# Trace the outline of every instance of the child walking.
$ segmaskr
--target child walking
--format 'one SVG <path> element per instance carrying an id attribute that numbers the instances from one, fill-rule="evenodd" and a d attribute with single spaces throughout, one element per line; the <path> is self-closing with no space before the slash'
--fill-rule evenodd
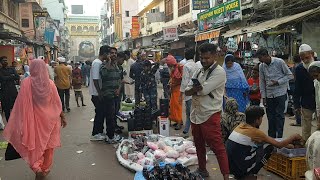
<path id="1" fill-rule="evenodd" d="M 73 71 L 72 72 L 72 83 L 75 94 L 75 98 L 77 103 L 77 106 L 80 107 L 79 102 L 79 97 L 81 98 L 82 106 L 87 106 L 84 103 L 84 99 L 82 91 L 82 75 L 80 67 L 79 69 L 80 64 L 78 61 L 75 65 L 75 67 Z"/>

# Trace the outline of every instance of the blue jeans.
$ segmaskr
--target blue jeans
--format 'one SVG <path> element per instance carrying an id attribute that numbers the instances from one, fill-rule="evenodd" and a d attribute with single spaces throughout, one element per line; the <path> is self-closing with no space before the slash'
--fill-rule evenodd
<path id="1" fill-rule="evenodd" d="M 268 134 L 270 137 L 277 138 L 282 138 L 283 136 L 283 130 L 285 119 L 285 113 L 284 115 L 285 107 L 285 103 L 287 99 L 287 95 L 282 95 L 284 96 L 281 96 L 273 98 L 267 98 L 267 106 L 266 110 L 268 121 Z"/>
<path id="2" fill-rule="evenodd" d="M 183 132 L 184 132 L 188 133 L 190 128 L 191 123 L 190 118 L 191 111 L 192 99 L 189 100 L 185 102 L 186 110 L 186 121 L 185 128 Z"/>

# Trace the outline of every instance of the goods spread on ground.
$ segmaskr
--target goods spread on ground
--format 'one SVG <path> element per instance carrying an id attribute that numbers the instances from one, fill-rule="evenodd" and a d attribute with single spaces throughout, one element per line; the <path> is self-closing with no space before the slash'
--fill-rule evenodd
<path id="1" fill-rule="evenodd" d="M 179 137 L 164 137 L 160 135 L 151 135 L 147 136 L 136 136 L 136 139 L 127 140 L 123 140 L 118 147 L 116 154 L 119 162 L 125 167 L 129 169 L 137 172 L 142 171 L 144 167 L 149 167 L 163 162 L 166 163 L 179 163 L 186 167 L 188 166 L 197 164 L 198 160 L 195 148 L 192 141 L 188 141 L 183 138 Z"/>
<path id="2" fill-rule="evenodd" d="M 203 180 L 203 179 L 199 173 L 193 173 L 186 167 L 181 164 L 171 163 L 161 163 L 159 164 L 155 164 L 155 166 L 151 168 L 147 168 L 145 167 L 142 172 L 137 172 L 135 176 L 134 180 Z"/>

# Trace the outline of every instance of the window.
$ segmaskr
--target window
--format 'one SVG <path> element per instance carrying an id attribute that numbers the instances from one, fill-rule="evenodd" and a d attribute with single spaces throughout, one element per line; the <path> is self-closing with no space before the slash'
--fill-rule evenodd
<path id="1" fill-rule="evenodd" d="M 165 17 L 166 22 L 173 20 L 173 0 L 165 0 L 165 13 L 166 19 Z"/>
<path id="2" fill-rule="evenodd" d="M 95 31 L 93 26 L 90 26 L 89 29 L 90 32 L 94 32 Z"/>
<path id="3" fill-rule="evenodd" d="M 129 12 L 130 11 L 125 11 L 126 17 L 130 17 Z"/>
<path id="4" fill-rule="evenodd" d="M 16 20 L 16 4 L 14 2 L 10 1 L 7 3 L 9 4 L 8 9 L 8 13 L 9 17 L 15 20 Z"/>
<path id="5" fill-rule="evenodd" d="M 82 32 L 82 27 L 80 26 L 77 27 L 77 32 Z"/>
<path id="6" fill-rule="evenodd" d="M 83 29 L 84 32 L 87 32 L 88 31 L 88 27 L 86 26 L 84 26 Z"/>
<path id="7" fill-rule="evenodd" d="M 129 32 L 126 32 L 126 38 L 129 38 L 130 34 Z"/>
<path id="8" fill-rule="evenodd" d="M 71 28 L 71 32 L 72 30 L 73 32 L 76 31 L 76 27 L 74 26 L 72 26 Z"/>
<path id="9" fill-rule="evenodd" d="M 179 0 L 178 3 L 178 7 L 179 7 L 178 11 L 178 15 L 179 17 L 186 14 L 190 12 L 190 0 Z"/>
<path id="10" fill-rule="evenodd" d="M 29 28 L 29 19 L 22 19 L 21 24 L 22 27 L 25 28 Z"/>

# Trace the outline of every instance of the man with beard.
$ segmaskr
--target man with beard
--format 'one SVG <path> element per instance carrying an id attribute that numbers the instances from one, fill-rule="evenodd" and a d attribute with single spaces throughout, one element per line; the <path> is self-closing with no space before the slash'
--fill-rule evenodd
<path id="1" fill-rule="evenodd" d="M 266 111 L 268 119 L 268 136 L 275 138 L 282 138 L 283 134 L 283 130 L 285 119 L 285 103 L 287 99 L 287 92 L 290 80 L 294 78 L 292 73 L 285 62 L 282 59 L 270 56 L 267 49 L 262 48 L 257 51 L 256 55 L 261 63 L 259 67 L 259 77 L 260 89 L 261 95 L 263 99 L 263 103 L 266 108 Z"/>
<path id="2" fill-rule="evenodd" d="M 10 116 L 11 111 L 14 105 L 14 103 L 18 93 L 15 85 L 16 85 L 15 81 L 18 81 L 20 78 L 15 69 L 13 68 L 8 67 L 8 60 L 6 56 L 2 56 L 4 57 L 0 57 L 0 63 L 2 64 L 2 68 L 0 70 L 0 76 L 1 90 L 2 100 L 1 98 L 2 108 L 5 113 L 6 120 L 8 121 Z"/>
<path id="3" fill-rule="evenodd" d="M 305 141 L 310 137 L 311 133 L 311 122 L 316 109 L 315 95 L 315 91 L 313 79 L 309 73 L 308 74 L 308 69 L 310 65 L 314 60 L 314 53 L 311 47 L 306 44 L 302 44 L 299 49 L 299 54 L 301 59 L 303 63 L 297 66 L 295 70 L 295 74 L 296 78 L 295 82 L 294 103 L 295 108 L 297 115 L 302 114 L 302 136 Z"/>

